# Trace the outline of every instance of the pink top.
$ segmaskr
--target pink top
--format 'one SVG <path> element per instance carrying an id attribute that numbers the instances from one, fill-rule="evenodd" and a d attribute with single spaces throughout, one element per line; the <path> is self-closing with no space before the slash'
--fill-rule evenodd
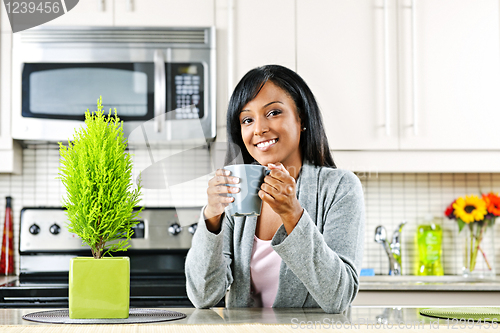
<path id="1" fill-rule="evenodd" d="M 253 296 L 256 301 L 258 307 L 272 307 L 277 293 L 279 280 L 279 274 L 281 262 L 281 257 L 271 248 L 271 240 L 261 240 L 254 235 L 254 242 L 250 264 L 251 284 L 253 292 Z"/>

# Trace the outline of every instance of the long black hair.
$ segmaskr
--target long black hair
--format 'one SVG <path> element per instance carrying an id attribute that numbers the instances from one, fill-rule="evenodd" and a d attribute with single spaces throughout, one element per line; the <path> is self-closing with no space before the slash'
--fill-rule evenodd
<path id="1" fill-rule="evenodd" d="M 257 162 L 248 152 L 243 142 L 239 117 L 244 106 L 256 97 L 266 82 L 270 81 L 283 90 L 295 103 L 301 124 L 301 129 L 305 126 L 306 130 L 301 132 L 300 143 L 302 158 L 317 166 L 336 167 L 331 154 L 324 128 L 320 110 L 313 94 L 303 79 L 295 72 L 285 67 L 278 65 L 267 65 L 250 70 L 238 83 L 230 99 L 227 114 L 227 134 L 228 144 L 225 165 L 233 164 L 240 154 L 243 160 L 238 162 L 248 164 Z"/>

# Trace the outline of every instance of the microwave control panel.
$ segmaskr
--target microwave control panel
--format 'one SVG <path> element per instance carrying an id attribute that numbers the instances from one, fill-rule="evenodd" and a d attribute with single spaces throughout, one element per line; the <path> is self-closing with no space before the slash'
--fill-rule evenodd
<path id="1" fill-rule="evenodd" d="M 171 110 L 175 110 L 175 119 L 190 119 L 203 118 L 204 112 L 204 100 L 203 96 L 204 90 L 204 71 L 202 63 L 170 63 L 172 76 L 171 80 L 172 86 L 171 96 L 173 104 Z"/>

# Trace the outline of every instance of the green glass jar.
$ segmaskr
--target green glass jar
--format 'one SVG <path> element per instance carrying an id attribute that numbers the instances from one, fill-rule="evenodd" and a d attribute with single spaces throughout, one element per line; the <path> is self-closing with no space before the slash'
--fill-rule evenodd
<path id="1" fill-rule="evenodd" d="M 442 230 L 439 225 L 433 223 L 429 224 L 422 224 L 417 226 L 417 243 L 419 256 L 418 261 L 418 270 L 417 275 L 443 275 L 443 270 L 441 261 L 442 245 Z"/>

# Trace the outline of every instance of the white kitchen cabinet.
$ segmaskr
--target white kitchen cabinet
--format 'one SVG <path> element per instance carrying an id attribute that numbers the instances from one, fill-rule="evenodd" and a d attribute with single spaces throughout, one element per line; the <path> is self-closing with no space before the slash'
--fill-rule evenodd
<path id="1" fill-rule="evenodd" d="M 296 48 L 295 37 L 295 11 L 294 2 L 289 0 L 275 0 L 271 1 L 263 0 L 238 0 L 234 2 L 234 15 L 233 19 L 234 31 L 234 47 L 233 51 L 234 71 L 233 87 L 250 69 L 260 66 L 270 64 L 279 64 L 294 70 L 296 69 L 296 59 L 295 52 Z"/>
<path id="2" fill-rule="evenodd" d="M 397 59 L 396 36 L 396 1 L 392 0 L 384 7 L 383 1 L 376 3 L 369 1 L 326 0 L 320 1 L 297 0 L 297 71 L 308 84 L 316 97 L 323 114 L 325 126 L 331 149 L 348 149 L 352 150 L 375 149 L 398 149 L 397 76 L 397 69 L 394 65 Z"/>
<path id="3" fill-rule="evenodd" d="M 214 25 L 215 21 L 215 0 L 160 0 L 114 0 L 115 4 L 115 26 L 169 26 L 192 27 L 205 27 Z"/>
<path id="4" fill-rule="evenodd" d="M 64 15 L 45 24 L 47 25 L 64 26 L 84 25 L 91 26 L 155 26 L 204 27 L 214 25 L 214 0 L 184 0 L 182 1 L 174 0 L 80 0 L 76 6 Z"/>
<path id="5" fill-rule="evenodd" d="M 11 100 L 10 96 L 11 60 L 12 30 L 6 14 L 4 6 L 0 6 L 0 28 L 2 32 L 0 35 L 0 173 L 22 173 L 22 150 L 19 144 L 12 139 L 11 134 Z"/>
<path id="6" fill-rule="evenodd" d="M 63 15 L 55 19 L 44 24 L 44 26 L 112 26 L 114 22 L 114 0 L 79 0 L 78 4 L 72 9 Z"/>
<path id="7" fill-rule="evenodd" d="M 500 134 L 498 126 L 500 119 L 500 51 L 499 0 L 414 0 L 414 9 L 407 8 L 412 3 L 408 0 L 404 0 L 400 9 L 400 75 L 401 88 L 400 93 L 400 148 L 406 150 L 500 150 Z M 415 29 L 412 37 L 412 14 Z M 415 96 L 415 105 L 412 104 L 412 96 Z"/>
<path id="8" fill-rule="evenodd" d="M 327 134 L 332 150 L 461 150 L 500 149 L 500 143 L 497 125 L 500 121 L 500 69 L 499 4 L 497 0 L 413 0 L 393 0 L 356 1 L 338 0 L 321 0 L 317 1 L 297 0 L 297 71 L 308 83 L 317 97 L 324 116 Z"/>
<path id="9" fill-rule="evenodd" d="M 219 154 L 225 154 L 226 130 L 226 115 L 228 102 L 236 84 L 250 70 L 256 67 L 269 64 L 279 64 L 295 70 L 296 66 L 295 11 L 294 1 L 284 0 L 267 1 L 263 0 L 216 0 L 216 18 L 215 22 L 217 39 L 217 142 L 221 143 L 216 150 L 220 149 Z"/>

